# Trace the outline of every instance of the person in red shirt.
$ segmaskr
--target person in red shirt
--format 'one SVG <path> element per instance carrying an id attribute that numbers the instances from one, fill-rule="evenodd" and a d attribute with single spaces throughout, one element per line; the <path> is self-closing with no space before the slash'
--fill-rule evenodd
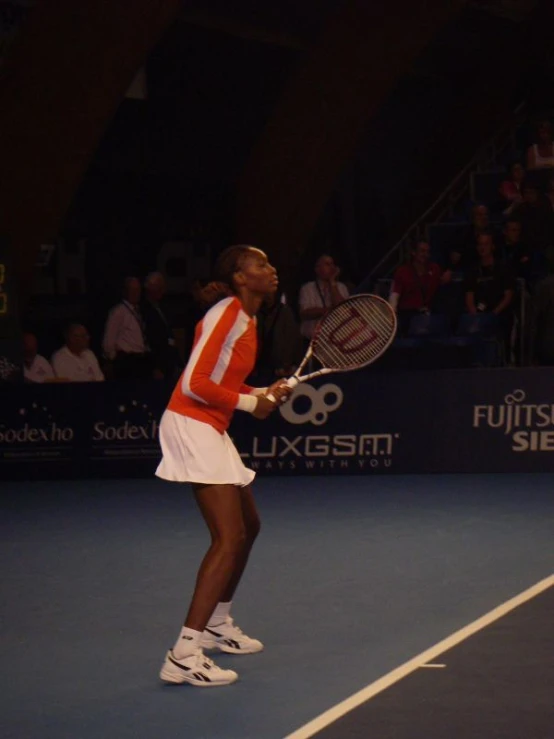
<path id="1" fill-rule="evenodd" d="M 254 388 L 243 384 L 255 365 L 257 351 L 256 316 L 265 298 L 278 290 L 277 273 L 262 250 L 249 246 L 234 246 L 224 251 L 218 258 L 215 269 L 218 285 L 224 288 L 225 296 L 214 305 L 197 324 L 192 352 L 160 422 L 159 434 L 163 457 L 156 472 L 157 476 L 166 480 L 191 483 L 197 503 L 211 535 L 212 541 L 199 569 L 194 592 L 187 615 L 174 647 L 167 652 L 159 675 L 164 682 L 209 686 L 227 685 L 238 678 L 236 671 L 220 668 L 203 654 L 202 648 L 215 648 L 232 654 L 246 654 L 260 651 L 264 646 L 259 640 L 250 638 L 237 627 L 230 616 L 231 602 L 259 530 L 259 518 L 250 485 L 256 474 L 244 465 L 227 432 L 234 410 L 247 411 L 259 419 L 265 419 L 291 392 L 282 379 L 268 388 Z M 276 397 L 276 404 L 266 397 L 270 392 Z"/>
<path id="2" fill-rule="evenodd" d="M 433 299 L 440 285 L 448 282 L 451 278 L 450 270 L 443 272 L 438 264 L 430 261 L 430 245 L 424 241 L 420 241 L 413 248 L 410 262 L 399 267 L 394 276 L 389 301 L 398 314 L 399 329 L 402 334 L 408 330 L 411 318 L 420 313 L 430 313 Z"/>

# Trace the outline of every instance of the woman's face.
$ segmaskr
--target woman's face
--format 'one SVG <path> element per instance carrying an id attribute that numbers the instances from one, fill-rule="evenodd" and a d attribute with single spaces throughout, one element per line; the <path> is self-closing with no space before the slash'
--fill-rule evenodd
<path id="1" fill-rule="evenodd" d="M 263 296 L 270 295 L 277 292 L 278 286 L 278 281 L 276 269 L 270 263 L 266 254 L 259 249 L 251 248 L 242 258 L 239 269 L 236 274 L 238 281 L 238 285 L 244 287 L 252 293 Z"/>

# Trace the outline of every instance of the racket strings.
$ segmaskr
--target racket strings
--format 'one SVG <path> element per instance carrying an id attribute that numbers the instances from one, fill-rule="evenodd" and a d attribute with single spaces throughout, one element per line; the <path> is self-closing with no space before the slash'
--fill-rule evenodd
<path id="1" fill-rule="evenodd" d="M 371 296 L 354 296 L 331 311 L 320 324 L 317 335 L 314 339 L 314 355 L 321 364 L 332 369 L 342 369 L 359 367 L 372 361 L 384 351 L 390 343 L 395 333 L 396 321 L 393 311 L 384 300 Z"/>

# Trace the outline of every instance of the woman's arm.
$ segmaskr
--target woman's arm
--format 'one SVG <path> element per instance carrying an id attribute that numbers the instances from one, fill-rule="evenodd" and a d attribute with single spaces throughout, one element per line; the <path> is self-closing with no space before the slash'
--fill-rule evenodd
<path id="1" fill-rule="evenodd" d="M 217 305 L 204 318 L 201 334 L 182 376 L 181 389 L 184 395 L 213 407 L 231 411 L 237 409 L 253 413 L 259 404 L 259 397 L 250 386 L 243 385 L 238 392 L 228 389 L 212 377 L 223 377 L 228 366 L 231 361 L 235 343 L 240 334 L 240 324 L 236 324 L 239 312 L 236 302 L 223 302 Z"/>

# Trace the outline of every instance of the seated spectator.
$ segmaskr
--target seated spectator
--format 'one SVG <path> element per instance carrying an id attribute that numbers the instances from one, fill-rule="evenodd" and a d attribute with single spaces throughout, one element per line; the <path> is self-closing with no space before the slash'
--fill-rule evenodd
<path id="1" fill-rule="evenodd" d="M 534 170 L 554 167 L 554 142 L 552 134 L 552 126 L 549 120 L 543 120 L 538 122 L 536 129 L 536 142 L 527 149 L 527 170 Z"/>
<path id="2" fill-rule="evenodd" d="M 485 314 L 491 314 L 498 319 L 498 334 L 508 343 L 513 321 L 513 300 L 515 292 L 515 275 L 513 269 L 508 265 L 495 259 L 494 252 L 494 243 L 490 234 L 483 234 L 478 237 L 477 248 L 479 261 L 478 265 L 469 272 L 466 279 L 465 290 L 466 310 L 470 315 Z"/>
<path id="3" fill-rule="evenodd" d="M 533 362 L 544 366 L 554 366 L 554 274 L 550 274 L 538 283 L 535 289 L 531 330 L 531 352 Z"/>
<path id="4" fill-rule="evenodd" d="M 52 367 L 45 357 L 38 354 L 38 344 L 36 336 L 32 333 L 28 332 L 23 334 L 22 340 L 23 348 L 23 366 L 24 382 L 40 383 L 54 380 L 55 376 Z"/>
<path id="5" fill-rule="evenodd" d="M 283 299 L 277 293 L 267 297 L 257 315 L 258 354 L 255 371 L 267 378 L 284 377 L 292 375 L 303 355 L 302 336 L 293 312 Z"/>
<path id="6" fill-rule="evenodd" d="M 440 285 L 450 281 L 452 274 L 450 270 L 443 272 L 439 265 L 430 261 L 430 247 L 427 242 L 421 241 L 416 244 L 412 250 L 410 262 L 398 268 L 394 276 L 389 301 L 398 314 L 399 328 L 400 333 L 406 333 L 412 317 L 420 313 L 431 313 L 433 299 Z"/>
<path id="7" fill-rule="evenodd" d="M 510 218 L 505 222 L 499 245 L 498 252 L 503 258 L 504 261 L 512 266 L 517 277 L 522 278 L 529 282 L 531 276 L 531 253 L 527 245 L 523 243 L 521 236 L 522 230 L 521 223 L 514 218 Z"/>
<path id="8" fill-rule="evenodd" d="M 144 322 L 146 340 L 151 351 L 153 374 L 154 379 L 175 379 L 178 363 L 178 358 L 175 341 L 169 322 L 163 310 L 162 303 L 166 288 L 164 276 L 159 272 L 152 272 L 146 278 L 144 284 L 144 294 L 140 309 Z"/>
<path id="9" fill-rule="evenodd" d="M 62 381 L 69 382 L 80 382 L 103 381 L 104 377 L 96 357 L 89 347 L 90 336 L 86 328 L 80 324 L 74 323 L 69 325 L 65 333 L 66 344 L 52 355 L 52 365 L 57 378 Z"/>
<path id="10" fill-rule="evenodd" d="M 299 296 L 300 328 L 302 336 L 308 339 L 312 338 L 319 321 L 328 311 L 349 297 L 349 291 L 345 284 L 338 281 L 340 269 L 335 263 L 333 257 L 327 254 L 322 254 L 315 263 L 315 271 L 316 277 L 315 281 L 306 283 L 301 287 Z"/>
<path id="11" fill-rule="evenodd" d="M 489 210 L 487 206 L 481 204 L 473 207 L 471 215 L 471 222 L 461 233 L 457 243 L 452 245 L 447 264 L 447 269 L 451 269 L 455 271 L 464 271 L 474 266 L 477 261 L 477 249 L 476 251 L 477 237 L 483 233 L 492 233 L 491 227 Z"/>
<path id="12" fill-rule="evenodd" d="M 535 185 L 528 183 L 523 187 L 523 201 L 514 208 L 512 216 L 521 223 L 521 229 L 522 239 L 530 250 L 534 261 L 538 255 L 544 255 L 545 251 L 554 243 L 554 213 Z"/>
<path id="13" fill-rule="evenodd" d="M 545 196 L 546 196 L 547 203 L 550 207 L 554 213 L 554 177 L 549 177 L 547 181 L 546 190 Z"/>
<path id="14" fill-rule="evenodd" d="M 515 162 L 510 166 L 508 178 L 501 183 L 499 191 L 502 201 L 503 215 L 510 215 L 514 207 L 522 201 L 523 197 L 523 185 L 525 178 L 525 170 L 519 162 Z"/>
<path id="15" fill-rule="evenodd" d="M 107 319 L 103 342 L 104 355 L 110 362 L 110 374 L 115 379 L 146 379 L 152 377 L 152 365 L 149 346 L 147 342 L 144 321 L 139 309 L 141 294 L 141 283 L 136 277 L 127 277 L 124 283 L 123 300 L 111 309 Z"/>

